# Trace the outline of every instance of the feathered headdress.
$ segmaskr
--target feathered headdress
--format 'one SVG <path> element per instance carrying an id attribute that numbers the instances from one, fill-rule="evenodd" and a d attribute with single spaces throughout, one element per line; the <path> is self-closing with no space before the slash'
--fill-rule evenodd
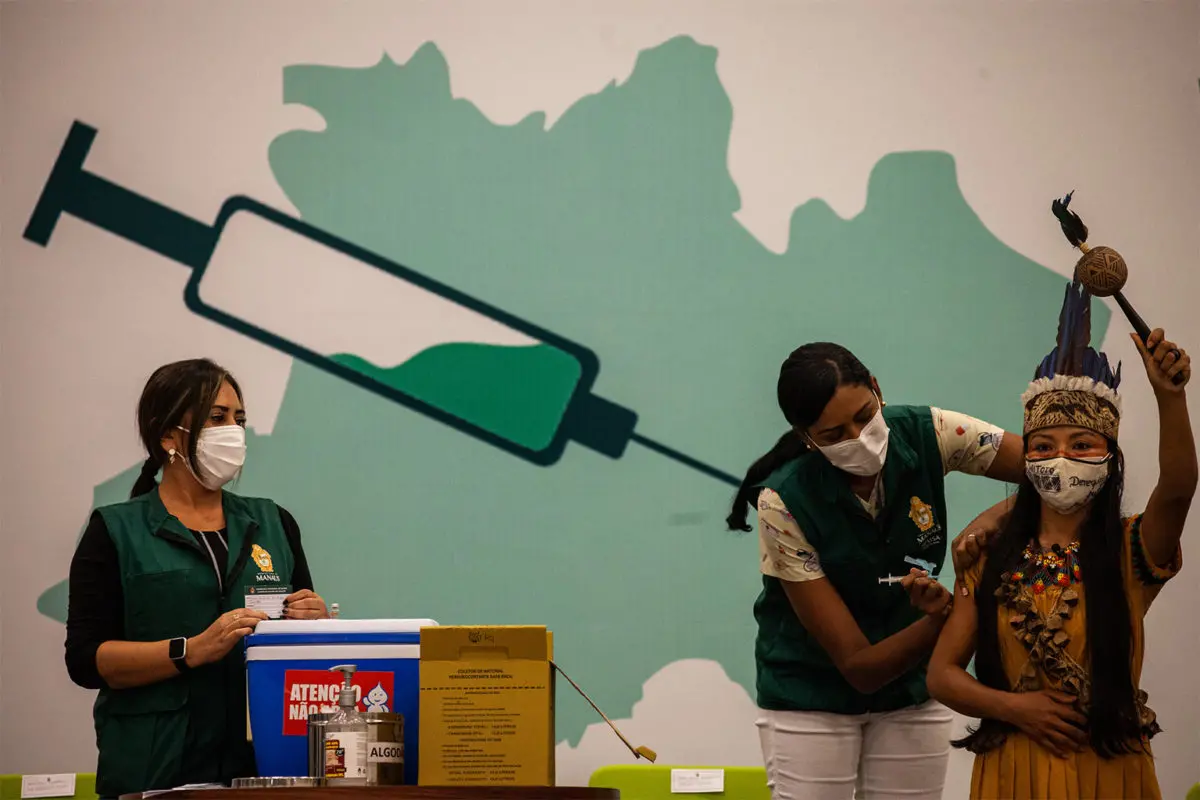
<path id="1" fill-rule="evenodd" d="M 1117 391 L 1120 381 L 1120 364 L 1114 372 L 1107 357 L 1090 346 L 1091 335 L 1090 294 L 1076 277 L 1067 285 L 1060 315 L 1056 345 L 1037 367 L 1033 380 L 1022 396 L 1025 435 L 1048 427 L 1065 426 L 1083 427 L 1115 440 L 1118 432 L 1121 403 Z"/>

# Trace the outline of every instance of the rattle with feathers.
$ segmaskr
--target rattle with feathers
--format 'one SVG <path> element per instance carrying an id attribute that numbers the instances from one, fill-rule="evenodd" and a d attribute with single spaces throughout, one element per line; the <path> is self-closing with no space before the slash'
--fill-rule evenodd
<path id="1" fill-rule="evenodd" d="M 1056 199 L 1052 204 L 1052 212 L 1059 221 L 1066 239 L 1083 254 L 1075 265 L 1075 276 L 1086 290 L 1093 296 L 1104 297 L 1112 296 L 1122 310 L 1143 343 L 1147 342 L 1151 332 L 1149 327 L 1124 296 L 1122 290 L 1128 278 L 1128 269 L 1124 258 L 1112 248 L 1105 246 L 1090 247 L 1086 244 L 1088 229 L 1079 216 L 1068 208 L 1073 195 L 1073 191 L 1060 200 Z M 1172 381 L 1177 384 L 1184 380 L 1184 374 L 1178 373 Z M 1171 350 L 1177 359 L 1181 356 L 1177 350 Z"/>

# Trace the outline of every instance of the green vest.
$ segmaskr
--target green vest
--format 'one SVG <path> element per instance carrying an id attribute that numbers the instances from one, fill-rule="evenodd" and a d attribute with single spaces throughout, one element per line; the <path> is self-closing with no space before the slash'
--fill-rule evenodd
<path id="1" fill-rule="evenodd" d="M 229 555 L 222 592 L 209 555 L 193 534 L 166 510 L 156 490 L 129 501 L 99 509 L 118 554 L 124 598 L 125 640 L 154 641 L 199 635 L 223 612 L 244 606 L 246 590 L 252 586 L 290 585 L 294 560 L 276 505 L 269 500 L 245 498 L 223 492 Z M 98 749 L 97 792 L 102 797 L 175 787 L 186 783 L 219 782 L 256 775 L 253 748 L 247 741 L 244 658 L 242 646 L 235 646 L 223 661 L 193 669 L 177 677 L 144 687 L 101 690 L 93 707 Z"/>
<path id="2" fill-rule="evenodd" d="M 820 453 L 807 453 L 776 471 L 761 485 L 776 491 L 817 553 L 822 569 L 872 645 L 922 618 L 899 585 L 878 584 L 878 577 L 905 575 L 914 566 L 904 560 L 908 556 L 935 564 L 930 575 L 938 574 L 946 554 L 947 536 L 943 465 L 929 407 L 884 407 L 883 412 L 891 434 L 883 474 L 884 507 L 874 521 L 851 490 L 845 474 L 832 467 Z M 778 578 L 763 576 L 763 589 L 754 606 L 758 627 L 756 650 L 758 706 L 771 710 L 799 710 L 854 714 L 889 711 L 917 705 L 928 700 L 925 679 L 927 659 L 873 694 L 864 696 L 849 684 L 821 645 L 801 624 Z"/>

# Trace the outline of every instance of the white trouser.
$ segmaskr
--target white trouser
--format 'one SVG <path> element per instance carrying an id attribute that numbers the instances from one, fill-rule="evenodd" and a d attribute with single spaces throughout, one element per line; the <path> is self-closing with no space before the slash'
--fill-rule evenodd
<path id="1" fill-rule="evenodd" d="M 946 707 L 932 700 L 920 706 L 890 712 L 856 715 L 810 712 L 760 710 L 758 725 L 768 780 L 774 800 L 879 800 L 883 798 L 904 798 L 908 800 L 939 800 L 942 796 L 950 750 L 952 714 Z"/>

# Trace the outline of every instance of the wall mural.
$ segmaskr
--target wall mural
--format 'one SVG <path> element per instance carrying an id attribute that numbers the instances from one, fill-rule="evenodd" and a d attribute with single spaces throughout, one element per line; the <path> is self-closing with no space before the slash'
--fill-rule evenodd
<path id="1" fill-rule="evenodd" d="M 1020 423 L 1017 396 L 1053 332 L 1064 279 L 997 240 L 961 196 L 952 155 L 940 152 L 895 152 L 875 164 L 864 211 L 847 220 L 816 200 L 794 210 L 787 251 L 773 254 L 734 219 L 740 199 L 726 163 L 733 108 L 716 72 L 716 49 L 679 36 L 641 53 L 630 79 L 579 100 L 547 130 L 542 113 L 502 126 L 451 93 L 449 64 L 432 42 L 402 65 L 386 58 L 366 69 L 302 64 L 284 70 L 284 101 L 315 108 L 327 127 L 285 133 L 269 143 L 269 165 L 300 219 L 244 197 L 229 198 L 211 224 L 182 215 L 84 166 L 96 130 L 80 120 L 71 127 L 24 237 L 49 248 L 60 214 L 82 218 L 193 271 L 180 307 L 295 358 L 284 402 L 270 436 L 253 432 L 254 398 L 249 396 L 249 460 L 236 492 L 273 497 L 298 517 L 319 590 L 352 617 L 428 616 L 447 623 L 546 623 L 555 633 L 559 660 L 612 716 L 628 714 L 650 676 L 683 658 L 712 660 L 753 695 L 752 602 L 758 590 L 756 541 L 722 530 L 737 476 L 784 430 L 773 397 L 777 366 L 795 345 L 818 339 L 845 343 L 873 368 L 889 401 L 939 404 L 1013 428 Z M 1000 486 L 950 479 L 951 533 L 999 496 Z M 576 742 L 593 714 L 578 698 L 562 696 L 559 737 Z M 141 464 L 95 487 L 96 506 L 125 499 Z M 37 609 L 61 623 L 66 613 L 66 581 L 44 591 Z M 1093 310 L 1095 339 L 1103 340 L 1110 311 L 1098 303 Z"/>

